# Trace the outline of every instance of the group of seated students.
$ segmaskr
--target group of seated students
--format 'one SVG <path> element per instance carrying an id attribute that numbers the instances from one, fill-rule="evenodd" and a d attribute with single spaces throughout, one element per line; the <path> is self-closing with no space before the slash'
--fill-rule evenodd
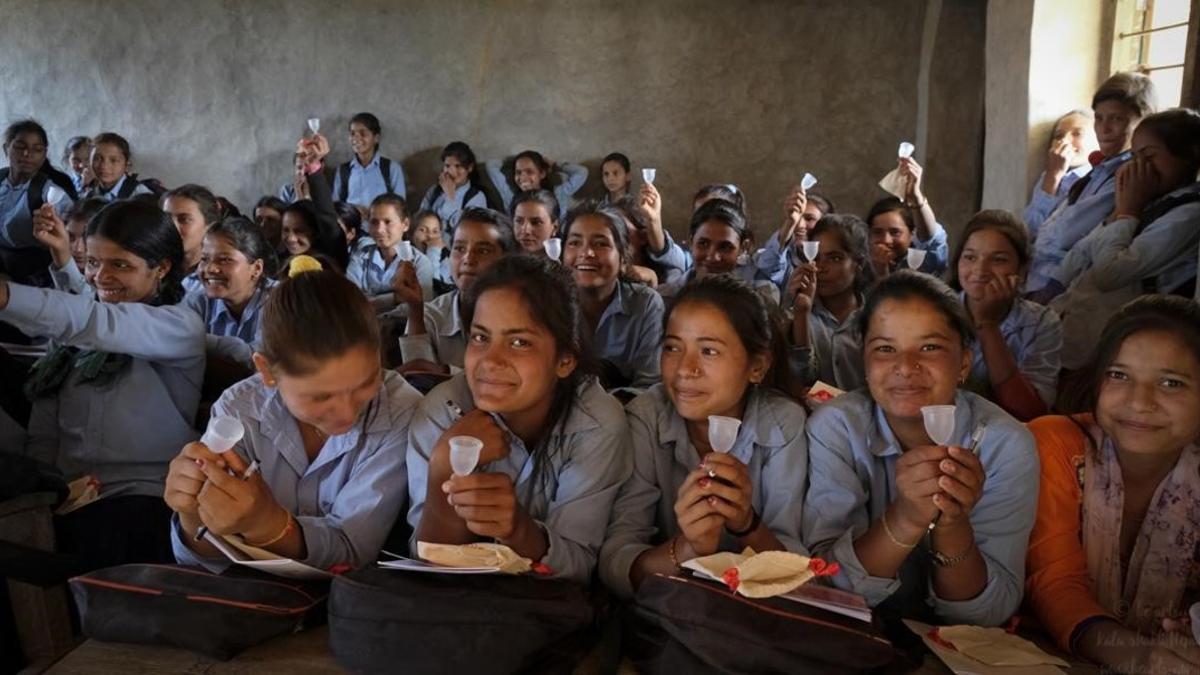
<path id="1" fill-rule="evenodd" d="M 1143 75 L 1117 74 L 1100 86 L 1090 108 L 1059 119 L 1026 213 L 984 209 L 960 227 L 953 249 L 923 190 L 921 165 L 900 159 L 906 194 L 879 200 L 862 219 L 836 210 L 831 199 L 797 187 L 784 196 L 782 224 L 755 250 L 744 197 L 735 185 L 709 185 L 696 192 L 686 242 L 676 243 L 663 223 L 663 196 L 649 181 L 633 188 L 630 159 L 616 152 L 603 160 L 603 199 L 577 200 L 587 169 L 551 163 L 534 150 L 486 166 L 492 187 L 480 181 L 475 155 L 462 141 L 445 146 L 440 177 L 411 215 L 400 162 L 379 156 L 380 122 L 371 114 L 357 114 L 348 126 L 354 157 L 326 178 L 329 141 L 317 133 L 298 141 L 295 180 L 243 218 L 233 205 L 196 184 L 167 190 L 132 173 L 129 143 L 114 133 L 70 140 L 61 172 L 46 161 L 48 139 L 36 121 L 10 125 L 3 142 L 9 164 L 0 183 L 0 321 L 49 347 L 19 387 L 30 409 L 0 416 L 2 446 L 126 492 L 59 518 L 59 543 L 97 567 L 133 561 L 179 561 L 220 571 L 228 561 L 197 533 L 203 527 L 320 568 L 372 565 L 398 519 L 412 528 L 411 542 L 499 541 L 565 579 L 600 583 L 630 599 L 644 579 L 715 551 L 789 550 L 839 563 L 833 584 L 904 616 L 996 627 L 1023 611 L 1073 654 L 1128 672 L 1197 672 L 1200 647 L 1177 638 L 1200 589 L 1200 312 L 1193 297 L 1200 237 L 1200 113 L 1184 108 L 1154 113 L 1152 84 Z M 208 415 L 237 417 L 247 429 L 235 452 L 217 454 L 195 440 Z M 478 472 L 454 475 L 447 439 L 465 435 L 484 440 Z M 955 405 L 954 435 L 945 446 L 933 443 L 922 421 L 922 406 Z M 713 453 L 706 422 L 711 414 L 742 420 L 732 451 Z M 817 381 L 847 392 L 819 405 L 804 395 Z M 217 363 L 234 376 L 216 393 L 205 391 Z M 232 476 L 253 460 L 261 469 L 244 481 Z"/>

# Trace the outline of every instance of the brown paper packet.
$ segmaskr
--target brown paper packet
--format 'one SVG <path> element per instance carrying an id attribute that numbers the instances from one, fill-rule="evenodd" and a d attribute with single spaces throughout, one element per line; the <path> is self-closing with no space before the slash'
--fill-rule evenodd
<path id="1" fill-rule="evenodd" d="M 520 556 L 510 548 L 500 544 L 483 542 L 461 545 L 448 545 L 423 542 L 418 542 L 418 557 L 429 562 L 450 567 L 494 567 L 507 574 L 521 574 L 531 571 L 532 560 Z"/>
<path id="2" fill-rule="evenodd" d="M 1068 663 L 1043 651 L 1030 641 L 995 627 L 988 628 L 970 625 L 958 625 L 937 628 L 937 638 L 952 645 L 959 652 L 973 659 L 989 665 L 1011 667 L 1046 665 L 1069 667 Z"/>

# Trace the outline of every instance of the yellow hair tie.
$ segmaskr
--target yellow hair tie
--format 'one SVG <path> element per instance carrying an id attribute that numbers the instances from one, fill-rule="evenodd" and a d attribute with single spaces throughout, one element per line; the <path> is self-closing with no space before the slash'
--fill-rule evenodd
<path id="1" fill-rule="evenodd" d="M 307 255 L 299 255 L 293 258 L 289 266 L 289 270 L 288 274 L 289 278 L 294 278 L 301 274 L 309 272 L 319 272 L 323 270 L 322 264 L 316 259 Z"/>

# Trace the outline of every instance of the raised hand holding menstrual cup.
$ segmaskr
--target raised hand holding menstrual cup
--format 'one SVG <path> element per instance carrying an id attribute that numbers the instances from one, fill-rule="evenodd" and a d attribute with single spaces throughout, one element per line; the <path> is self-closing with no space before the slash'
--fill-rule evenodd
<path id="1" fill-rule="evenodd" d="M 903 159 L 910 158 L 915 150 L 915 146 L 911 143 L 906 141 L 900 143 L 898 149 L 898 158 Z"/>
<path id="2" fill-rule="evenodd" d="M 810 173 L 805 173 L 801 182 L 801 189 L 806 192 L 814 187 L 818 182 L 815 176 Z"/>
<path id="3" fill-rule="evenodd" d="M 320 119 L 315 117 L 307 119 L 307 125 L 310 130 L 313 134 L 319 133 L 320 127 Z"/>
<path id="4" fill-rule="evenodd" d="M 656 168 L 642 168 L 642 176 L 645 183 L 649 184 L 653 184 L 656 177 Z"/>
<path id="5" fill-rule="evenodd" d="M 820 242 L 815 240 L 807 240 L 802 243 L 802 252 L 806 261 L 811 262 L 815 261 L 819 253 L 819 248 Z"/>
<path id="6" fill-rule="evenodd" d="M 484 443 L 480 439 L 470 436 L 454 436 L 449 439 L 450 453 L 449 458 L 453 474 L 459 476 L 465 476 L 471 474 L 477 466 Z"/>

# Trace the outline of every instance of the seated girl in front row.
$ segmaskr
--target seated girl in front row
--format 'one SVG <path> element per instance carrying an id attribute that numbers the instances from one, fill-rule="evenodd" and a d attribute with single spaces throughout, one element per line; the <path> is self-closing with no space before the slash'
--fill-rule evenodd
<path id="1" fill-rule="evenodd" d="M 928 275 L 901 270 L 877 284 L 860 314 L 868 388 L 846 394 L 818 408 L 808 423 L 809 487 L 803 513 L 804 541 L 816 555 L 839 562 L 841 570 L 833 582 L 862 596 L 882 611 L 932 620 L 996 627 L 1013 614 L 1021 601 L 1025 552 L 1037 505 L 1031 495 L 1038 482 L 1037 453 L 1028 430 L 993 403 L 958 388 L 970 371 L 972 328 L 961 304 L 945 284 Z M 922 406 L 955 405 L 953 433 L 947 445 L 934 445 L 922 421 Z"/>
<path id="2" fill-rule="evenodd" d="M 120 490 L 121 494 L 97 501 L 61 518 L 57 524 L 60 551 L 80 553 L 88 569 L 130 562 L 161 562 L 171 558 L 167 529 L 169 513 L 161 499 L 167 464 L 178 448 L 196 438 L 194 424 L 205 366 L 204 324 L 194 312 L 180 305 L 183 244 L 169 217 L 152 204 L 139 201 L 123 201 L 106 206 L 87 226 L 86 276 L 97 297 L 35 288 L 0 281 L 0 318 L 28 334 L 49 337 L 57 343 L 34 367 L 25 392 L 33 402 L 26 453 L 59 468 L 68 481 L 91 475 L 100 480 L 102 493 Z"/>
<path id="3" fill-rule="evenodd" d="M 1104 328 L 1091 370 L 1090 412 L 1084 415 L 1043 417 L 1030 424 L 1041 455 L 1041 484 L 1036 521 L 1029 546 L 1027 591 L 1030 607 L 1061 647 L 1125 673 L 1194 673 L 1200 671 L 1200 649 L 1190 634 L 1173 635 L 1192 604 L 1200 600 L 1200 449 L 1200 308 L 1186 298 L 1146 295 L 1124 306 Z"/>
<path id="4" fill-rule="evenodd" d="M 213 407 L 213 416 L 233 416 L 244 424 L 245 436 L 232 451 L 216 455 L 200 443 L 188 443 L 170 464 L 164 499 L 176 515 L 169 530 L 176 560 L 220 571 L 230 563 L 207 541 L 195 539 L 201 525 L 218 535 L 241 535 L 247 543 L 321 569 L 344 564 L 357 567 L 374 561 L 405 500 L 405 452 L 409 422 L 421 396 L 400 376 L 379 366 L 379 327 L 372 307 L 356 286 L 333 270 L 301 271 L 320 264 L 304 255 L 293 262 L 291 276 L 271 291 L 263 312 L 262 348 L 253 357 L 258 374 L 229 388 Z M 259 471 L 242 480 L 249 464 L 257 459 Z"/>
<path id="5" fill-rule="evenodd" d="M 425 397 L 413 421 L 408 454 L 409 488 L 412 504 L 408 517 L 416 541 L 459 545 L 481 540 L 498 541 L 525 557 L 548 566 L 555 576 L 585 583 L 592 575 L 616 493 L 629 474 L 628 430 L 623 409 L 592 377 L 582 317 L 572 279 L 565 268 L 544 258 L 518 255 L 501 258 L 475 281 L 464 308 L 463 319 L 470 332 L 463 373 L 436 387 Z M 485 442 L 476 473 L 453 476 L 449 461 L 449 438 L 462 435 L 473 436 Z"/>
<path id="6" fill-rule="evenodd" d="M 628 412 L 635 470 L 618 495 L 601 556 L 600 574 L 608 586 L 628 597 L 649 574 L 677 572 L 680 562 L 719 551 L 786 550 L 804 553 L 799 534 L 807 461 L 803 406 L 786 397 L 786 347 L 766 301 L 742 281 L 726 274 L 698 280 L 681 291 L 668 315 L 662 353 L 662 381 L 629 404 Z M 708 415 L 731 416 L 743 421 L 733 447 L 728 454 L 713 452 L 708 430 Z"/>

